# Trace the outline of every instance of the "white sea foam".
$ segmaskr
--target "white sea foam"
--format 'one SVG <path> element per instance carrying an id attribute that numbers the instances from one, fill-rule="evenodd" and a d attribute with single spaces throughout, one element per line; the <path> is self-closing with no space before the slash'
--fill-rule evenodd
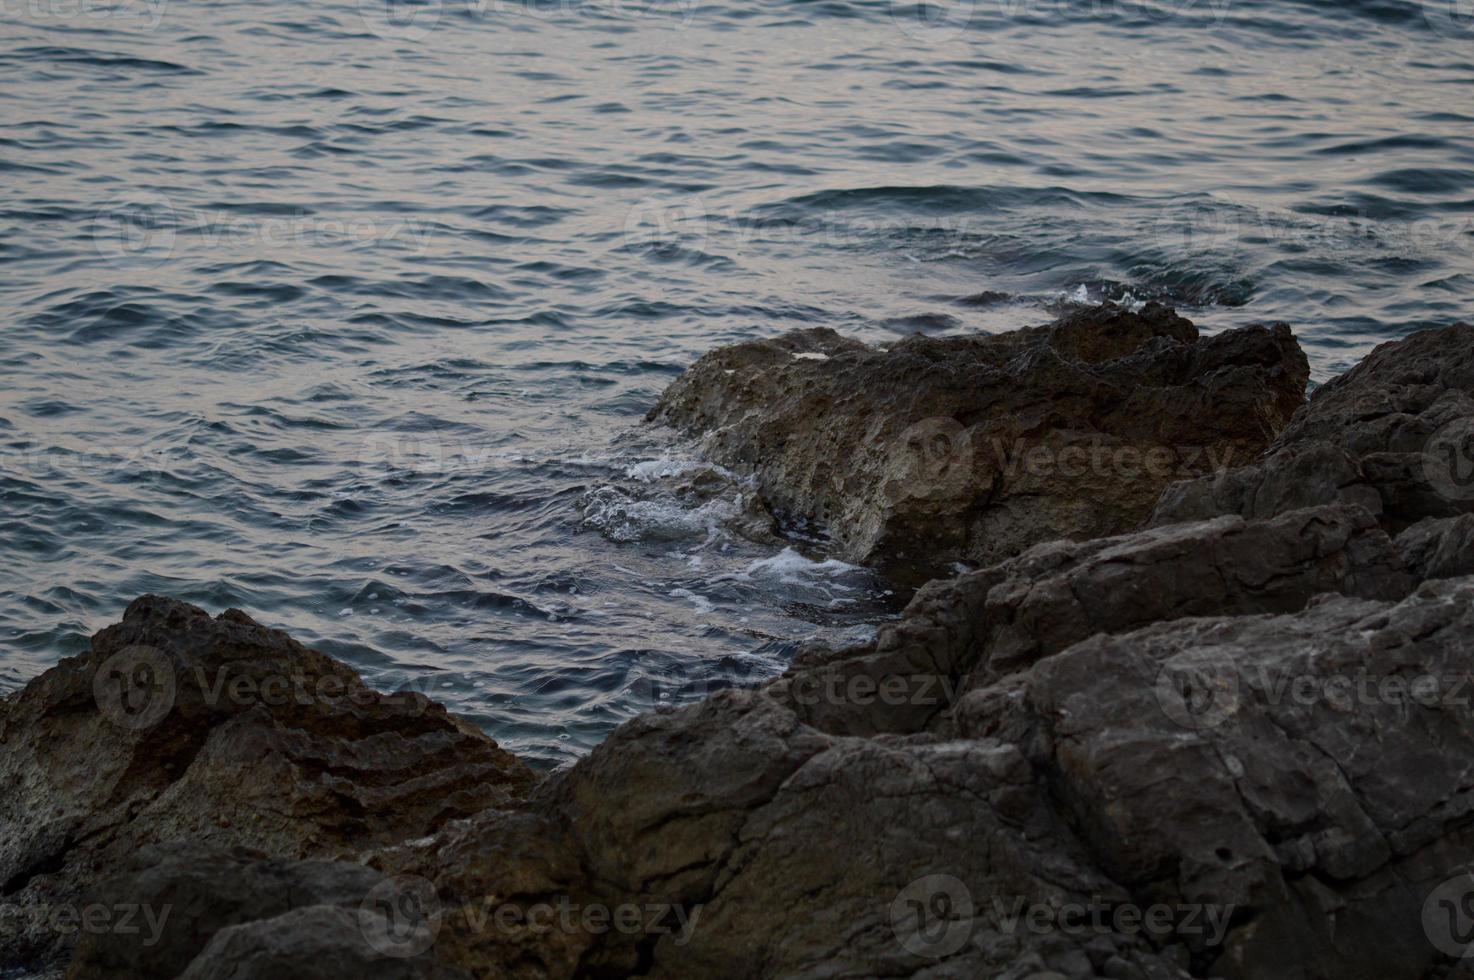
<path id="1" fill-rule="evenodd" d="M 597 487 L 586 496 L 584 508 L 584 523 L 602 532 L 613 541 L 625 543 L 643 540 L 666 540 L 695 537 L 711 538 L 719 532 L 722 523 L 737 517 L 740 511 L 738 500 L 718 497 L 695 507 L 685 507 L 673 499 L 638 499 L 613 486 Z"/>
<path id="2" fill-rule="evenodd" d="M 711 600 L 704 596 L 684 588 L 671 589 L 669 595 L 674 598 L 689 600 L 695 606 L 697 611 L 704 614 L 713 612 L 715 607 Z"/>
<path id="3" fill-rule="evenodd" d="M 863 574 L 865 569 L 833 558 L 820 561 L 808 558 L 791 547 L 786 547 L 776 555 L 755 561 L 747 570 L 737 575 L 738 579 L 749 581 L 755 578 L 771 578 L 787 584 L 796 585 L 812 584 L 816 579 L 835 580 L 847 575 L 858 573 Z M 847 591 L 852 588 L 832 581 L 833 586 Z"/>

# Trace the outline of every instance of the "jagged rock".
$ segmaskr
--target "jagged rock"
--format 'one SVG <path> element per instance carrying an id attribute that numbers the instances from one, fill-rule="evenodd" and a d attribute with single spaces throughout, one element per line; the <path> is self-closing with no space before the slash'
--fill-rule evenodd
<path id="1" fill-rule="evenodd" d="M 1303 402 L 1308 365 L 1287 326 L 1249 327 L 1201 339 L 1190 322 L 1153 303 L 1137 314 L 1112 306 L 1085 311 L 1048 326 L 990 336 L 910 337 L 883 349 L 871 348 L 826 329 L 803 330 L 711 351 L 672 384 L 648 418 L 703 437 L 703 450 L 714 460 L 756 476 L 759 488 L 778 516 L 825 526 L 844 558 L 905 570 L 910 565 L 932 570 L 958 560 L 993 563 L 1044 541 L 1121 533 L 1139 525 L 1169 482 L 1247 461 L 1260 454 Z"/>
<path id="2" fill-rule="evenodd" d="M 838 653 L 806 650 L 773 692 L 790 700 L 801 718 L 821 730 L 850 734 L 919 730 L 970 687 L 986 684 L 1096 634 L 1122 633 L 1150 623 L 1190 616 L 1288 612 L 1302 608 L 1315 596 L 1332 591 L 1368 598 L 1402 598 L 1416 584 L 1392 543 L 1370 515 L 1357 506 L 1337 505 L 1297 511 L 1272 521 L 1247 522 L 1234 516 L 1085 542 L 1056 542 L 1039 546 L 1003 564 L 928 585 L 913 599 L 902 622 L 882 628 L 874 643 Z M 868 692 L 864 698 L 831 696 L 836 692 Z"/>
<path id="3" fill-rule="evenodd" d="M 120 867 L 137 848 L 162 840 L 251 847 L 280 858 L 335 857 L 426 835 L 450 821 L 520 798 L 535 781 L 532 772 L 483 733 L 416 694 L 380 695 L 365 687 L 353 670 L 231 610 L 213 619 L 197 607 L 148 595 L 130 604 L 122 622 L 97 633 L 87 653 L 64 661 L 6 701 L 0 731 L 0 897 L 20 914 L 0 919 L 0 947 L 14 963 L 38 963 L 59 955 L 70 940 L 37 919 L 36 911 L 73 905 L 96 878 Z"/>
<path id="4" fill-rule="evenodd" d="M 1474 325 L 1460 325 L 1417 333 L 1403 340 L 1382 345 L 1348 373 L 1320 387 L 1261 460 L 1243 468 L 1173 484 L 1164 493 L 1151 518 L 1155 524 L 1229 514 L 1261 518 L 1335 500 L 1360 504 L 1376 514 L 1393 534 L 1425 518 L 1451 517 L 1474 510 Z"/>
<path id="5" fill-rule="evenodd" d="M 1427 519 L 1408 529 L 1396 539 L 1396 546 L 1406 566 L 1421 580 L 1441 579 L 1474 574 L 1474 515 L 1465 515 L 1455 518 Z"/>
<path id="6" fill-rule="evenodd" d="M 925 729 L 872 736 L 824 732 L 802 721 L 777 683 L 634 719 L 574 768 L 554 775 L 524 800 L 446 823 L 425 837 L 388 843 L 368 855 L 373 870 L 319 864 L 200 870 L 199 857 L 154 858 L 100 894 L 186 900 L 197 912 L 159 947 L 161 977 L 197 948 L 181 978 L 268 978 L 300 960 L 313 977 L 713 977 L 1066 977 L 1421 978 L 1445 961 L 1420 914 L 1435 890 L 1474 860 L 1474 728 L 1451 688 L 1427 704 L 1392 699 L 1385 684 L 1432 677 L 1448 685 L 1468 676 L 1467 639 L 1474 634 L 1474 579 L 1427 583 L 1401 602 L 1336 596 L 1303 604 L 1320 583 L 1371 593 L 1403 587 L 1388 540 L 1364 512 L 1343 505 L 1250 524 L 1232 518 L 1022 557 L 984 598 L 984 648 L 1037 628 L 1036 646 L 1005 673 L 982 656 L 970 673 L 978 685 Z M 1072 589 L 1108 583 L 1126 567 L 1148 576 L 1193 552 L 1217 557 L 1227 615 L 1204 616 L 1196 600 L 1143 609 L 1163 622 L 1126 632 L 1126 594 L 1084 628 L 1106 630 L 1078 642 L 1045 620 Z M 380 875 L 421 882 L 437 909 L 437 932 L 378 971 L 382 935 L 398 933 L 354 895 Z M 537 928 L 533 908 L 557 903 L 638 912 L 633 929 Z M 144 962 L 112 941 L 79 954 L 72 980 L 116 975 L 103 965 Z M 1386 701 L 1346 705 L 1334 680 L 1365 675 Z M 945 598 L 976 602 L 976 590 L 933 591 L 906 618 L 936 617 Z M 1113 917 L 1121 908 L 1163 911 L 1159 934 Z M 283 909 L 261 899 L 259 881 L 298 881 Z M 1000 615 L 1010 603 L 1044 618 Z M 904 623 L 898 643 L 927 634 Z M 1254 610 L 1305 606 L 1269 616 Z M 1182 582 L 1184 600 L 1202 583 Z"/>
<path id="7" fill-rule="evenodd" d="M 619 892 L 594 879 L 584 867 L 580 845 L 563 820 L 543 809 L 492 810 L 449 825 L 436 835 L 373 854 L 372 864 L 398 880 L 427 882 L 435 893 L 440 914 L 434 952 L 439 959 L 480 977 L 495 977 L 499 980 L 541 980 L 552 977 L 633 975 L 638 964 L 629 953 L 636 933 L 644 930 L 643 909 L 638 929 L 609 923 L 604 934 L 582 928 L 584 909 L 617 905 Z M 610 938 L 626 938 L 631 945 L 622 948 Z"/>
<path id="8" fill-rule="evenodd" d="M 593 870 L 619 875 L 630 901 L 679 906 L 700 914 L 688 936 L 660 935 L 641 954 L 651 978 L 893 976 L 938 977 L 1026 977 L 1053 971 L 1089 977 L 1113 958 L 1129 977 L 1182 977 L 1167 955 L 1142 940 L 1110 932 L 1077 936 L 1026 930 L 1014 917 L 1020 909 L 1127 900 L 1124 892 L 1097 871 L 1069 829 L 1060 824 L 1015 747 L 999 743 L 816 738 L 762 692 L 735 692 L 624 732 L 567 777 L 573 824 L 583 829 Z M 715 744 L 748 775 L 726 782 L 695 765 Z M 616 805 L 585 808 L 608 793 Z M 628 822 L 619 811 L 633 805 L 641 812 Z M 672 795 L 650 796 L 651 785 Z"/>
<path id="9" fill-rule="evenodd" d="M 1204 975 L 1231 977 L 1419 978 L 1451 960 L 1439 949 L 1463 928 L 1422 916 L 1433 891 L 1474 860 L 1474 730 L 1468 710 L 1469 639 L 1474 633 L 1474 583 L 1466 579 L 1426 584 L 1399 604 L 1333 597 L 1291 616 L 1184 619 L 1124 635 L 1096 637 L 1040 662 L 1011 688 L 1023 692 L 1009 735 L 1037 747 L 1031 763 L 1047 776 L 1106 874 L 1133 893 L 1171 902 L 1233 904 L 1237 923 Z M 959 709 L 961 731 L 975 738 L 1000 737 L 1010 726 L 996 691 L 970 693 Z"/>

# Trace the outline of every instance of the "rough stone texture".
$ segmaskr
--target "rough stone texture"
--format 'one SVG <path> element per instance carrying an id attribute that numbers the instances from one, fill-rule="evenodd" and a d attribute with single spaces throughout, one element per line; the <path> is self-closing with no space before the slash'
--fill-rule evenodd
<path id="1" fill-rule="evenodd" d="M 86 895 L 86 902 L 111 908 L 134 904 L 147 908 L 164 927 L 157 934 L 160 941 L 151 943 L 154 932 L 147 927 L 141 941 L 130 933 L 107 931 L 82 933 L 69 971 L 75 976 L 107 976 L 117 980 L 149 980 L 180 975 L 220 931 L 229 927 L 271 919 L 309 907 L 330 906 L 357 910 L 374 888 L 386 880 L 385 875 L 360 865 L 328 861 L 293 862 L 272 859 L 263 852 L 238 847 L 225 849 L 190 842 L 148 846 L 132 857 L 103 886 Z"/>
<path id="2" fill-rule="evenodd" d="M 875 643 L 841 652 L 804 651 L 789 676 L 774 687 L 774 696 L 787 697 L 805 722 L 826 731 L 849 734 L 920 730 L 963 691 L 1020 669 L 1094 635 L 1125 632 L 1150 623 L 1189 616 L 1286 612 L 1303 608 L 1314 596 L 1331 591 L 1369 598 L 1401 598 L 1415 585 L 1396 549 L 1372 517 L 1359 507 L 1340 505 L 1298 511 L 1272 521 L 1248 522 L 1232 517 L 1080 543 L 1056 542 L 1039 546 L 1006 563 L 927 586 L 913 599 L 902 622 L 882 628 Z M 836 689 L 877 691 L 877 697 L 861 702 L 822 696 Z M 901 697 L 881 697 L 888 686 Z"/>
<path id="3" fill-rule="evenodd" d="M 714 460 L 756 476 L 760 490 L 780 519 L 825 527 L 844 558 L 880 564 L 931 569 L 959 560 L 993 563 L 1043 541 L 1121 533 L 1139 525 L 1169 482 L 1248 461 L 1264 449 L 1302 404 L 1309 367 L 1287 326 L 1249 327 L 1202 339 L 1191 323 L 1162 307 L 1150 304 L 1138 314 L 1111 306 L 1085 311 L 1048 326 L 990 336 L 910 337 L 883 349 L 867 347 L 827 329 L 808 329 L 719 349 L 704 356 L 667 390 L 649 419 L 703 437 L 703 450 Z"/>
<path id="4" fill-rule="evenodd" d="M 581 861 L 583 851 L 563 820 L 542 810 L 493 810 L 447 826 L 440 834 L 374 854 L 372 863 L 394 877 L 432 882 L 442 911 L 434 954 L 442 961 L 470 971 L 473 975 L 501 980 L 537 980 L 550 977 L 633 975 L 637 964 L 629 951 L 584 928 L 563 929 L 561 907 L 567 903 L 570 921 L 580 919 L 583 908 L 617 904 L 619 892 L 591 877 Z M 538 905 L 553 908 L 556 913 L 549 928 L 534 910 Z"/>
<path id="5" fill-rule="evenodd" d="M 376 949 L 368 937 L 385 929 L 385 920 L 363 910 L 326 906 L 312 906 L 293 910 L 274 918 L 230 927 L 218 933 L 199 957 L 181 974 L 179 980 L 278 980 L 287 976 L 295 980 L 336 980 L 371 977 L 375 980 L 471 980 L 470 974 L 444 966 L 427 953 L 410 956 L 388 955 Z"/>
<path id="6" fill-rule="evenodd" d="M 0 919 L 0 947 L 16 962 L 45 962 L 69 941 L 37 918 L 48 908 L 76 903 L 84 888 L 145 844 L 169 840 L 256 848 L 279 858 L 334 857 L 429 834 L 448 822 L 524 796 L 535 776 L 477 729 L 416 694 L 380 695 L 366 688 L 352 670 L 231 609 L 215 618 L 185 603 L 146 595 L 129 606 L 122 622 L 97 633 L 87 654 L 65 660 L 7 701 L 0 723 L 0 899 L 17 913 Z"/>
<path id="7" fill-rule="evenodd" d="M 1464 515 L 1457 518 L 1429 519 L 1414 525 L 1397 538 L 1396 546 L 1407 567 L 1421 580 L 1438 579 L 1474 574 L 1474 515 Z"/>
<path id="8" fill-rule="evenodd" d="M 1176 901 L 1234 903 L 1242 925 L 1231 932 L 1209 973 L 1230 977 L 1323 976 L 1366 980 L 1426 976 L 1441 960 L 1420 919 L 1429 892 L 1474 858 L 1474 728 L 1468 708 L 1469 639 L 1474 633 L 1474 581 L 1430 582 L 1401 604 L 1333 597 L 1293 616 L 1198 619 L 1156 625 L 1126 636 L 1093 638 L 1037 665 L 1023 682 L 1026 724 L 1039 727 L 1030 744 L 1045 747 L 1032 761 L 1048 773 L 1107 874 L 1130 890 Z M 1001 715 L 988 707 L 996 692 L 981 691 L 961 709 L 964 731 L 979 737 L 997 737 Z M 1212 692 L 1213 701 L 1193 711 L 1179 693 L 1184 683 Z M 1430 681 L 1419 696 L 1414 678 Z"/>
<path id="9" fill-rule="evenodd" d="M 1319 388 L 1261 460 L 1241 469 L 1178 483 L 1168 488 L 1153 513 L 1153 524 L 1228 514 L 1260 518 L 1338 499 L 1368 507 L 1394 534 L 1427 517 L 1451 517 L 1474 510 L 1474 325 L 1460 325 L 1417 333 L 1401 341 L 1382 345 L 1351 371 Z"/>
<path id="10" fill-rule="evenodd" d="M 116 937 L 82 948 L 72 978 L 166 975 L 196 949 L 181 978 L 269 978 L 300 962 L 311 977 L 874 977 L 1299 978 L 1409 980 L 1437 975 L 1447 962 L 1429 940 L 1419 915 L 1432 890 L 1474 859 L 1474 722 L 1453 685 L 1469 676 L 1468 638 L 1474 635 L 1474 579 L 1427 583 L 1400 600 L 1410 581 L 1387 537 L 1361 509 L 1337 505 L 1254 523 L 1231 517 L 1083 545 L 1044 547 L 992 571 L 993 588 L 936 588 L 918 598 L 894 633 L 897 645 L 924 644 L 945 621 L 978 623 L 973 652 L 951 664 L 973 684 L 955 705 L 881 735 L 827 732 L 801 719 L 782 682 L 640 717 L 620 728 L 584 762 L 543 782 L 527 798 L 445 823 L 425 837 L 386 843 L 366 856 L 373 869 L 259 857 L 247 869 L 223 868 L 242 856 L 152 858 L 100 892 L 111 901 L 187 901 L 194 912 L 153 952 Z M 376 905 L 352 900 L 379 875 L 424 880 L 443 911 L 433 945 L 378 969 Z M 646 910 L 635 931 L 535 927 L 534 907 L 554 903 Z M 1345 703 L 1341 679 L 1437 678 L 1446 697 Z M 1169 928 L 1152 939 L 1109 918 L 1098 929 L 1069 918 L 1068 908 L 1164 907 Z M 1188 573 L 1187 555 L 1202 559 L 1219 595 Z M 296 881 L 275 904 L 261 882 Z M 1377 598 L 1309 595 L 1325 587 Z M 1015 917 L 1044 909 L 1043 929 Z"/>

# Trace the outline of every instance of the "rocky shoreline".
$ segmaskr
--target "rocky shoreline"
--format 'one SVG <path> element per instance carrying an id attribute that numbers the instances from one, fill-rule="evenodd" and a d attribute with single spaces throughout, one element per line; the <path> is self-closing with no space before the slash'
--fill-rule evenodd
<path id="1" fill-rule="evenodd" d="M 881 351 L 817 329 L 713 351 L 673 384 L 650 418 L 700 437 L 711 458 L 754 476 L 775 522 L 827 533 L 839 554 L 913 576 L 963 561 L 982 567 L 928 583 L 873 642 L 845 649 L 803 648 L 783 678 L 627 722 L 580 764 L 541 778 L 475 728 L 418 695 L 374 693 L 350 669 L 231 609 L 215 617 L 172 599 L 143 596 L 90 645 L 0 704 L 0 969 L 77 978 L 520 978 L 583 977 L 1246 978 L 1408 980 L 1466 975 L 1474 953 L 1474 326 L 1461 325 L 1389 343 L 1305 401 L 1306 363 L 1287 326 L 1248 327 L 1205 338 L 1169 309 L 1106 307 L 1000 337 L 910 338 Z"/>

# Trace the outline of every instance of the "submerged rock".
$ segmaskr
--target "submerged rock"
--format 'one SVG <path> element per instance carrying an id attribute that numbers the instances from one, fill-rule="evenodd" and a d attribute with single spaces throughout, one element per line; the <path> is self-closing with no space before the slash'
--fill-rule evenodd
<path id="1" fill-rule="evenodd" d="M 885 348 L 872 348 L 827 329 L 808 329 L 719 349 L 702 358 L 669 387 L 648 418 L 703 437 L 703 448 L 715 461 L 755 475 L 759 489 L 780 519 L 824 525 L 842 557 L 859 562 L 934 570 L 959 560 L 991 564 L 1047 540 L 1090 538 L 1132 530 L 1150 513 L 1163 488 L 1173 481 L 1246 463 L 1266 448 L 1303 402 L 1309 367 L 1287 326 L 1249 327 L 1202 339 L 1192 323 L 1153 303 L 1137 314 L 1112 305 L 1076 313 L 1049 326 L 996 335 L 907 338 Z"/>

